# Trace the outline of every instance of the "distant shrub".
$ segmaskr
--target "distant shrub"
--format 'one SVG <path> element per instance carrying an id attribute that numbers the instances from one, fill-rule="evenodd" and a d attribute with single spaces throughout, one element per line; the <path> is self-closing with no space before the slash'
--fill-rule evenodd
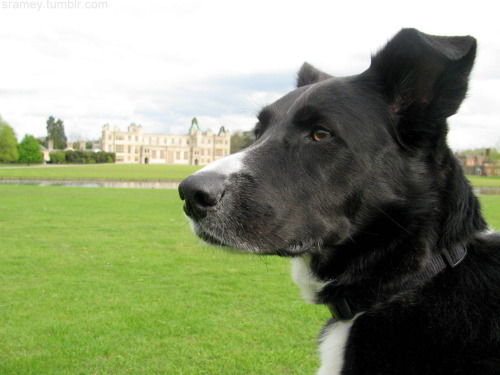
<path id="1" fill-rule="evenodd" d="M 50 152 L 50 162 L 54 164 L 85 164 L 108 163 L 115 163 L 115 153 L 101 152 L 81 151 L 79 150 L 75 151 L 67 150 L 69 151 Z"/>
<path id="2" fill-rule="evenodd" d="M 65 152 L 51 152 L 49 153 L 50 159 L 50 163 L 55 164 L 65 164 L 66 162 L 65 156 Z"/>
<path id="3" fill-rule="evenodd" d="M 38 140 L 34 137 L 32 135 L 26 134 L 22 141 L 17 145 L 17 149 L 19 157 L 19 163 L 26 163 L 29 165 L 32 163 L 43 163 L 43 154 L 40 150 L 40 144 Z"/>

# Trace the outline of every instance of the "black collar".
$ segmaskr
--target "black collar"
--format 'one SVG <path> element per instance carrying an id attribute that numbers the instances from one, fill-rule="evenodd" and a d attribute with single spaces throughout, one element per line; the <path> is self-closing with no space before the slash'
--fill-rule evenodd
<path id="1" fill-rule="evenodd" d="M 326 304 L 335 320 L 351 320 L 356 314 L 366 310 L 370 306 L 377 302 L 381 302 L 402 291 L 410 289 L 431 279 L 448 267 L 453 268 L 462 262 L 467 254 L 467 249 L 462 243 L 448 250 L 444 249 L 442 254 L 435 254 L 423 269 L 419 270 L 405 282 L 391 290 L 390 295 L 382 295 L 378 294 L 374 299 L 367 301 L 362 301 L 358 299 L 349 297 L 341 298 L 335 300 L 331 303 Z"/>

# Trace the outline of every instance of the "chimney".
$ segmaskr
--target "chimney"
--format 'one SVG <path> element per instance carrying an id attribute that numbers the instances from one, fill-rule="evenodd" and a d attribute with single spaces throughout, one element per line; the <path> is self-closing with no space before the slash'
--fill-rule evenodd
<path id="1" fill-rule="evenodd" d="M 53 141 L 52 139 L 48 139 L 48 150 L 51 151 L 53 150 Z"/>

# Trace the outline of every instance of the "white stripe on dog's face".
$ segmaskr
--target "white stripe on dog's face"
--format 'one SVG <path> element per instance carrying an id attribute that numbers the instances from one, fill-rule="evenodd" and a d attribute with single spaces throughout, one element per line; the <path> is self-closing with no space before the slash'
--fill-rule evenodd
<path id="1" fill-rule="evenodd" d="M 243 160 L 245 155 L 245 151 L 243 151 L 217 160 L 209 164 L 194 174 L 199 174 L 207 172 L 214 172 L 223 175 L 228 176 L 232 174 L 237 173 L 243 170 L 244 166 Z"/>

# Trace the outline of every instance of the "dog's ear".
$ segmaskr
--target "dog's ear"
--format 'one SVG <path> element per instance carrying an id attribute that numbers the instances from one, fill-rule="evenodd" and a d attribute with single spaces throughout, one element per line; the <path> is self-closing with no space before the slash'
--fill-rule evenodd
<path id="1" fill-rule="evenodd" d="M 382 88 L 389 103 L 391 111 L 398 120 L 398 126 L 407 123 L 417 126 L 427 120 L 442 120 L 456 113 L 467 92 L 469 74 L 474 63 L 476 48 L 476 40 L 470 36 L 456 37 L 433 36 L 422 33 L 414 29 L 403 29 L 380 51 L 372 58 L 371 65 L 367 72 L 374 73 L 377 81 Z"/>
<path id="2" fill-rule="evenodd" d="M 298 73 L 297 82 L 297 88 L 311 84 L 319 82 L 333 77 L 317 69 L 311 65 L 309 63 L 305 62 L 300 69 Z"/>

